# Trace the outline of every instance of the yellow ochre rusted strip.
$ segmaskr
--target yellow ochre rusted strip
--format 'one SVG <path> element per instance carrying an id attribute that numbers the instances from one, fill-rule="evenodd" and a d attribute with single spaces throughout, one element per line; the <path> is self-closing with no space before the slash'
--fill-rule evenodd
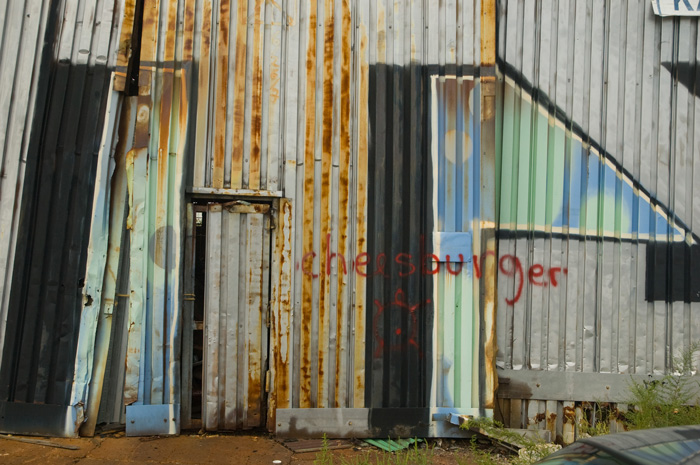
<path id="1" fill-rule="evenodd" d="M 324 408 L 328 406 L 328 394 L 327 375 L 329 342 L 330 288 L 331 279 L 330 274 L 331 263 L 329 261 L 331 246 L 331 216 L 330 212 L 332 152 L 333 130 L 333 91 L 334 27 L 333 0 L 326 0 L 324 15 L 324 44 L 323 67 L 323 101 L 321 175 L 321 187 L 320 230 L 321 234 L 320 263 L 320 285 L 318 343 L 318 393 L 317 400 L 319 408 Z"/>
<path id="2" fill-rule="evenodd" d="M 233 141 L 231 171 L 231 189 L 242 189 L 243 152 L 244 142 L 245 112 L 245 85 L 247 34 L 246 19 L 247 21 L 247 1 L 239 1 L 238 6 L 236 32 L 235 57 L 234 96 L 233 123 Z"/>
<path id="3" fill-rule="evenodd" d="M 230 15 L 230 0 L 221 0 L 220 3 L 218 36 L 216 58 L 217 56 L 216 77 L 216 95 L 213 102 L 215 106 L 214 131 L 214 141 L 212 183 L 212 187 L 217 188 L 224 188 L 224 182 L 225 145 L 226 133 L 226 109 L 228 82 L 228 54 Z"/>
<path id="4" fill-rule="evenodd" d="M 198 98 L 196 124 L 195 149 L 195 157 L 193 179 L 193 183 L 194 187 L 203 187 L 205 183 L 206 160 L 209 155 L 207 151 L 208 126 L 209 90 L 210 71 L 211 27 L 211 0 L 204 0 L 202 10 L 202 17 L 198 87 L 197 92 Z"/>
<path id="5" fill-rule="evenodd" d="M 342 0 L 341 32 L 340 121 L 339 127 L 340 133 L 339 173 L 338 200 L 339 205 L 338 218 L 338 253 L 347 257 L 349 219 L 350 189 L 349 183 L 350 177 L 350 144 L 351 140 L 350 123 L 350 89 L 351 35 L 352 31 L 350 6 L 348 0 Z M 338 408 L 347 406 L 347 375 L 351 369 L 347 362 L 347 340 L 348 330 L 346 322 L 346 316 L 349 309 L 346 272 L 351 273 L 349 269 L 345 269 L 345 263 L 338 263 L 338 281 L 336 335 L 337 333 L 336 348 L 335 402 L 332 407 Z"/>
<path id="6" fill-rule="evenodd" d="M 303 194 L 303 245 L 301 262 L 302 272 L 302 296 L 301 323 L 301 353 L 299 406 L 303 408 L 312 407 L 311 400 L 311 322 L 313 310 L 311 303 L 313 299 L 313 281 L 314 277 L 313 266 L 314 259 L 313 242 L 314 217 L 313 213 L 314 193 L 314 154 L 315 116 L 316 34 L 317 19 L 316 2 L 310 2 L 308 16 L 308 39 L 306 63 L 305 140 Z"/>
<path id="7" fill-rule="evenodd" d="M 182 60 L 185 62 L 189 62 L 193 61 L 193 49 L 194 33 L 195 11 L 195 0 L 186 0 L 184 10 L 183 44 L 183 51 Z"/>
<path id="8" fill-rule="evenodd" d="M 255 17 L 253 37 L 253 61 L 254 65 L 253 72 L 251 136 L 251 144 L 249 182 L 249 189 L 260 189 L 262 122 L 262 112 L 263 108 L 262 101 L 263 75 L 261 27 L 264 18 L 261 18 L 261 7 L 264 0 L 256 0 L 254 13 Z"/>
<path id="9" fill-rule="evenodd" d="M 359 55 L 360 65 L 359 114 L 358 119 L 359 127 L 357 179 L 357 207 L 356 252 L 358 256 L 367 252 L 367 198 L 368 188 L 367 184 L 368 170 L 368 144 L 369 130 L 368 125 L 369 117 L 368 112 L 369 85 L 368 40 L 366 28 L 363 24 L 360 28 L 360 51 Z M 354 326 L 355 331 L 354 346 L 354 359 L 353 403 L 352 408 L 365 408 L 365 349 L 366 303 L 365 299 L 366 289 L 366 278 L 355 273 L 356 279 L 355 309 Z"/>
<path id="10" fill-rule="evenodd" d="M 481 66 L 494 66 L 496 59 L 496 0 L 481 0 L 481 59 Z"/>
<path id="11" fill-rule="evenodd" d="M 143 16 L 141 52 L 141 62 L 155 62 L 157 57 L 156 52 L 157 52 L 158 32 L 159 9 L 160 3 L 158 0 L 145 0 Z"/>

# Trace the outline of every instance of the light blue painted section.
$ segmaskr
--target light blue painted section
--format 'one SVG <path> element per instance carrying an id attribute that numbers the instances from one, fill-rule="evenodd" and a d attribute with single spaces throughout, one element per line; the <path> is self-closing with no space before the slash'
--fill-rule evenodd
<path id="1" fill-rule="evenodd" d="M 435 232 L 433 235 L 433 252 L 438 258 L 440 262 L 471 263 L 473 254 L 472 241 L 472 232 Z M 471 273 L 471 266 L 465 268 Z"/>

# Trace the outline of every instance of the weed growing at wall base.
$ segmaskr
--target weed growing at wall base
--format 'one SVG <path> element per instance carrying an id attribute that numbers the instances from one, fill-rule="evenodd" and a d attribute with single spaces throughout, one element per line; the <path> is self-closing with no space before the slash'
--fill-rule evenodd
<path id="1" fill-rule="evenodd" d="M 628 429 L 643 429 L 696 424 L 700 424 L 700 408 L 696 394 L 700 383 L 688 376 L 696 371 L 693 361 L 694 354 L 700 350 L 700 343 L 695 343 L 672 361 L 672 373 L 664 376 L 660 379 L 639 382 L 632 379 L 629 389 L 631 409 L 625 414 L 625 423 Z"/>

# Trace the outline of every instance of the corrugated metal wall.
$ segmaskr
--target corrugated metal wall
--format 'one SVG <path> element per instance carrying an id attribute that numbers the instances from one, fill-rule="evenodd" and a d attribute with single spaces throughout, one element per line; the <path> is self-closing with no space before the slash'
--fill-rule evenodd
<path id="1" fill-rule="evenodd" d="M 504 73 L 499 98 L 499 152 L 501 159 L 499 232 L 498 366 L 507 370 L 540 370 L 558 372 L 661 374 L 672 371 L 672 358 L 700 337 L 697 284 L 698 211 L 695 155 L 700 152 L 696 75 L 698 48 L 698 19 L 660 18 L 653 15 L 651 2 L 566 2 L 506 0 L 499 2 L 498 56 Z M 523 419 L 543 409 L 522 404 Z M 564 386 L 562 376 L 545 378 L 553 385 Z M 546 410 L 556 412 L 556 404 Z"/>
<path id="2" fill-rule="evenodd" d="M 461 358 L 464 347 L 472 343 L 472 332 L 466 337 L 452 323 L 469 320 L 479 313 L 478 301 L 465 296 L 465 308 L 453 306 L 456 294 L 461 301 L 461 287 L 445 286 L 446 265 L 440 265 L 440 272 L 433 277 L 431 259 L 434 231 L 456 231 L 450 208 L 463 205 L 463 192 L 471 186 L 442 182 L 459 174 L 452 166 L 445 168 L 445 147 L 456 135 L 447 130 L 445 115 L 461 121 L 468 106 L 445 108 L 446 97 L 436 90 L 445 87 L 445 75 L 452 84 L 463 78 L 472 79 L 481 62 L 481 2 L 443 2 L 436 6 L 422 2 L 381 2 L 361 3 L 358 9 L 358 22 L 361 34 L 367 33 L 367 53 L 361 45 L 360 60 L 369 60 L 368 106 L 370 124 L 368 146 L 368 228 L 369 276 L 358 287 L 366 287 L 368 322 L 366 390 L 368 407 L 471 407 L 472 381 L 470 376 L 463 378 Z M 453 158 L 471 158 L 466 147 L 450 145 L 447 150 Z M 433 145 L 442 150 L 433 161 Z M 471 262 L 471 248 L 464 260 Z M 473 98 L 478 102 L 481 96 L 477 91 Z M 478 399 L 478 386 L 474 391 Z"/>
<path id="3" fill-rule="evenodd" d="M 430 251 L 432 230 L 428 184 L 430 160 L 428 140 L 430 74 L 472 75 L 481 62 L 481 2 L 447 2 L 435 10 L 423 2 L 286 1 L 279 4 L 253 0 L 232 6 L 225 2 L 198 2 L 194 43 L 198 116 L 192 123 L 192 194 L 282 195 L 291 202 L 291 233 L 276 238 L 293 249 L 280 263 L 272 263 L 273 300 L 289 297 L 289 309 L 277 303 L 271 345 L 281 352 L 275 364 L 270 404 L 279 408 L 315 407 L 428 406 L 433 372 L 432 309 L 422 310 L 416 329 L 410 312 L 396 318 L 380 309 L 396 300 L 397 291 L 404 290 L 407 302 L 429 302 L 433 279 L 399 276 L 396 254 L 407 253 L 419 258 L 422 235 Z M 424 354 L 393 349 L 410 343 L 415 328 Z M 279 271 L 287 265 L 294 271 L 291 279 Z"/>
<path id="4" fill-rule="evenodd" d="M 12 2 L 3 7 L 2 26 L 6 28 L 2 46 L 4 60 L 16 58 L 18 67 L 4 61 L 3 74 L 9 69 L 17 72 L 17 81 L 3 91 L 3 110 L 10 109 L 10 124 L 3 133 L 13 145 L 3 145 L 7 181 L 3 181 L 4 214 L 9 214 L 3 222 L 6 257 L 15 258 L 7 323 L 0 330 L 5 337 L 2 366 L 2 400 L 15 404 L 16 412 L 5 411 L 3 431 L 40 432 L 58 435 L 77 434 L 68 425 L 75 424 L 70 404 L 84 284 L 90 222 L 88 218 L 94 187 L 97 160 L 103 148 L 103 126 L 110 110 L 109 87 L 120 14 L 118 3 L 67 1 L 44 4 Z M 15 254 L 13 216 L 21 213 Z M 24 171 L 18 164 L 26 162 L 26 177 Z M 22 199 L 15 199 L 13 194 L 22 192 Z M 17 104 L 25 107 L 18 112 Z"/>
<path id="5" fill-rule="evenodd" d="M 0 360 L 2 355 L 15 252 L 24 180 L 24 166 L 29 148 L 30 135 L 35 113 L 35 103 L 40 89 L 45 93 L 46 84 L 39 86 L 42 63 L 47 67 L 48 53 L 44 48 L 47 32 L 47 25 L 55 26 L 49 19 L 49 3 L 37 1 L 19 1 L 5 2 L 0 10 L 0 80 L 3 84 L 0 94 L 0 158 L 4 175 L 0 184 L 0 237 L 3 241 L 0 254 Z"/>

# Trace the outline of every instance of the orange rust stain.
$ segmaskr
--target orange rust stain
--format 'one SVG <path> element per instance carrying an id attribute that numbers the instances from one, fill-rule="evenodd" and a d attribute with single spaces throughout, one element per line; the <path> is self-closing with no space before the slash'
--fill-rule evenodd
<path id="1" fill-rule="evenodd" d="M 175 57 L 175 39 L 178 26 L 177 22 L 178 4 L 178 0 L 169 0 L 168 5 L 166 29 L 164 57 L 165 62 L 168 63 L 173 62 Z"/>
<path id="2" fill-rule="evenodd" d="M 303 194 L 303 249 L 305 253 L 313 250 L 313 232 L 314 220 L 313 216 L 314 190 L 314 148 L 315 114 L 316 34 L 317 18 L 316 3 L 312 1 L 309 5 L 308 20 L 308 40 L 306 62 L 306 100 L 305 104 L 306 112 Z M 302 279 L 301 340 L 300 407 L 305 408 L 312 407 L 310 388 L 311 388 L 311 321 L 313 310 L 312 306 L 313 298 L 313 277 L 303 274 Z"/>
<path id="3" fill-rule="evenodd" d="M 194 36 L 195 8 L 195 0 L 187 0 L 185 5 L 184 16 L 185 16 L 184 21 L 183 61 L 188 62 L 193 60 L 193 40 Z"/>
<path id="4" fill-rule="evenodd" d="M 121 30 L 117 55 L 117 67 L 126 67 L 128 64 L 130 54 L 131 42 L 131 37 L 133 30 L 134 13 L 136 0 L 126 0 L 124 6 L 124 14 L 121 26 Z"/>
<path id="5" fill-rule="evenodd" d="M 497 341 L 496 336 L 496 317 L 497 307 L 496 298 L 497 294 L 496 289 L 496 248 L 495 239 L 491 238 L 486 241 L 487 252 L 484 264 L 483 274 L 484 278 L 482 281 L 485 288 L 483 309 L 485 313 L 483 319 L 485 327 L 484 330 L 484 346 L 485 384 L 484 403 L 486 408 L 494 408 L 495 400 L 495 395 L 498 385 L 498 376 L 496 370 Z"/>
<path id="6" fill-rule="evenodd" d="M 495 65 L 496 55 L 496 0 L 481 0 L 481 66 L 491 66 Z"/>
<path id="7" fill-rule="evenodd" d="M 179 83 L 180 93 L 178 113 L 179 119 L 180 136 L 181 142 L 177 152 L 181 153 L 184 146 L 184 138 L 186 134 L 185 128 L 187 128 L 189 111 L 188 110 L 188 93 L 187 72 L 186 70 L 182 70 L 179 76 Z"/>
<path id="8" fill-rule="evenodd" d="M 150 122 L 151 100 L 149 96 L 145 96 L 139 95 L 137 98 L 137 111 L 136 122 L 134 132 L 134 148 L 144 148 L 148 146 L 149 142 L 149 128 Z"/>
<path id="9" fill-rule="evenodd" d="M 222 0 L 220 4 L 217 52 L 216 96 L 214 100 L 215 108 L 215 117 L 214 121 L 215 127 L 213 171 L 212 174 L 212 186 L 215 188 L 223 188 L 224 182 L 225 143 L 226 129 L 226 109 L 228 82 L 228 43 L 230 16 L 230 0 Z"/>
<path id="10" fill-rule="evenodd" d="M 156 59 L 157 44 L 158 36 L 158 27 L 159 9 L 160 1 L 156 0 L 145 0 L 144 7 L 142 28 L 141 55 L 141 62 L 154 62 Z"/>
<path id="11" fill-rule="evenodd" d="M 576 415 L 575 410 L 575 408 L 570 406 L 564 406 L 563 409 L 563 422 L 566 424 L 575 424 Z"/>
<path id="12" fill-rule="evenodd" d="M 205 160 L 209 155 L 206 150 L 209 101 L 208 95 L 209 91 L 210 62 L 211 18 L 211 0 L 205 0 L 203 6 L 200 53 L 200 63 L 197 95 L 199 96 L 197 107 L 195 145 L 195 157 L 193 179 L 193 183 L 195 187 L 202 187 L 205 183 Z"/>
<path id="13" fill-rule="evenodd" d="M 264 0 L 256 0 L 255 9 L 255 15 L 253 43 L 253 60 L 254 64 L 253 75 L 252 101 L 251 144 L 249 182 L 249 189 L 260 189 L 260 182 L 261 146 L 262 122 L 262 99 L 263 77 L 263 68 L 261 48 L 262 48 L 262 40 L 260 32 L 261 18 L 261 7 Z"/>
<path id="14" fill-rule="evenodd" d="M 239 1 L 238 6 L 236 32 L 235 57 L 234 96 L 233 123 L 233 139 L 231 171 L 231 188 L 242 188 L 243 154 L 244 129 L 245 125 L 245 82 L 247 27 L 246 23 L 247 17 L 247 1 Z"/>
<path id="15" fill-rule="evenodd" d="M 283 198 L 280 202 L 280 225 L 276 233 L 276 249 L 279 254 L 280 264 L 277 278 L 280 291 L 278 307 L 279 315 L 274 321 L 273 334 L 276 349 L 273 354 L 275 362 L 275 382 L 270 396 L 274 401 L 277 408 L 290 408 L 288 359 L 290 339 L 291 285 L 289 281 L 291 274 L 291 261 L 288 255 L 292 251 L 291 238 L 292 204 L 287 200 Z M 274 409 L 270 413 L 272 417 L 270 425 L 274 426 Z"/>
<path id="16" fill-rule="evenodd" d="M 338 199 L 339 204 L 338 225 L 338 252 L 347 256 L 350 194 L 349 180 L 350 166 L 350 144 L 351 140 L 350 127 L 350 77 L 351 45 L 350 40 L 352 31 L 350 6 L 348 0 L 343 0 L 342 5 L 341 30 L 341 50 L 340 123 L 339 127 L 340 133 L 339 174 Z M 336 348 L 335 400 L 334 408 L 345 406 L 347 395 L 340 396 L 339 392 L 344 392 L 345 381 L 340 374 L 350 368 L 343 367 L 345 354 L 342 349 L 343 343 L 346 339 L 347 329 L 344 324 L 347 298 L 347 289 L 346 278 L 344 272 L 338 272 L 338 292 L 336 306 L 338 314 L 336 332 L 338 336 Z"/>
<path id="17" fill-rule="evenodd" d="M 321 251 L 331 250 L 330 185 L 331 180 L 333 128 L 335 122 L 333 116 L 333 85 L 334 79 L 333 70 L 335 29 L 334 6 L 334 0 L 326 0 L 325 5 L 324 37 L 323 74 L 323 113 L 321 173 L 321 206 L 320 210 L 321 242 Z M 331 278 L 326 271 L 328 266 L 328 253 L 320 253 L 320 271 L 319 328 L 318 332 L 319 344 L 318 363 L 319 367 L 318 388 L 318 407 L 327 407 L 328 399 L 327 393 L 328 389 L 325 372 L 327 362 L 328 338 L 330 327 L 330 290 Z"/>
<path id="18" fill-rule="evenodd" d="M 384 7 L 383 2 L 378 2 L 377 6 L 378 10 L 377 15 L 377 60 L 381 62 L 386 62 L 386 38 L 387 34 L 386 29 L 386 13 Z"/>
<path id="19" fill-rule="evenodd" d="M 359 57 L 360 61 L 359 94 L 359 139 L 358 148 L 357 187 L 356 253 L 366 253 L 367 219 L 367 206 L 368 146 L 369 132 L 368 128 L 369 88 L 369 70 L 367 49 L 368 45 L 368 38 L 366 28 L 361 25 L 360 34 L 360 48 Z M 353 407 L 358 408 L 365 407 L 364 393 L 365 328 L 365 300 L 366 280 L 358 275 L 355 287 L 356 293 L 355 314 L 354 365 Z"/>
<path id="20" fill-rule="evenodd" d="M 547 424 L 547 429 L 553 432 L 554 433 L 556 433 L 556 422 L 557 414 L 552 412 L 551 412 L 547 414 L 546 422 Z"/>

